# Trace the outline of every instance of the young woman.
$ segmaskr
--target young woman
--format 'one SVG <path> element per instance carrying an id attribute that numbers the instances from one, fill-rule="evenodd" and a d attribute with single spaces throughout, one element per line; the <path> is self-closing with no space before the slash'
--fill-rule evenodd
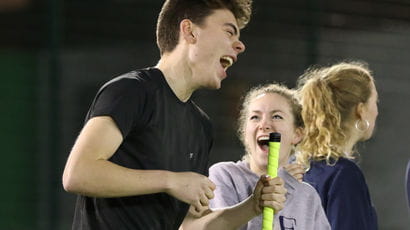
<path id="1" fill-rule="evenodd" d="M 277 132 L 281 134 L 281 144 L 279 162 L 279 166 L 286 168 L 280 170 L 278 175 L 284 180 L 287 191 L 286 201 L 282 210 L 275 215 L 274 229 L 296 229 L 311 230 L 331 229 L 321 206 L 320 199 L 316 191 L 307 184 L 299 182 L 296 178 L 301 179 L 304 169 L 295 164 L 287 165 L 289 158 L 293 152 L 293 147 L 302 139 L 302 120 L 300 114 L 300 105 L 294 97 L 294 92 L 283 86 L 275 84 L 269 84 L 251 89 L 245 96 L 240 115 L 238 132 L 246 153 L 242 161 L 234 162 L 223 162 L 213 165 L 209 171 L 209 177 L 215 184 L 214 199 L 210 200 L 210 207 L 216 209 L 235 205 L 245 200 L 252 194 L 259 177 L 267 173 L 268 140 L 270 132 Z M 261 229 L 262 223 L 262 214 L 248 221 L 241 229 Z M 274 192 L 270 193 L 264 196 L 275 196 Z"/>
<path id="2" fill-rule="evenodd" d="M 300 79 L 301 85 L 299 89 L 302 108 L 302 115 L 305 126 L 305 137 L 298 147 L 300 151 L 297 157 L 298 161 L 310 168 L 303 179 L 312 185 L 320 195 L 324 209 L 333 230 L 360 229 L 360 230 L 377 229 L 377 219 L 375 210 L 372 205 L 365 179 L 360 169 L 353 160 L 356 158 L 354 145 L 359 142 L 369 139 L 372 135 L 378 113 L 377 103 L 378 97 L 373 78 L 368 68 L 363 63 L 341 63 L 328 67 L 308 70 Z"/>

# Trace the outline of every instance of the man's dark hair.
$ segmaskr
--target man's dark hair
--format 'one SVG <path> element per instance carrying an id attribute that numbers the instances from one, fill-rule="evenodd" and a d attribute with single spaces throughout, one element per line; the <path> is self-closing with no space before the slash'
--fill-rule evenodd
<path id="1" fill-rule="evenodd" d="M 251 14 L 251 8 L 252 0 L 166 0 L 162 8 L 158 18 L 156 34 L 157 34 L 157 43 L 161 55 L 167 52 L 170 52 L 177 46 L 179 37 L 179 25 L 182 20 L 187 19 L 198 25 L 202 25 L 206 17 L 213 13 L 214 10 L 221 9 L 227 9 L 231 11 L 235 17 L 240 28 L 244 28 L 249 21 Z"/>

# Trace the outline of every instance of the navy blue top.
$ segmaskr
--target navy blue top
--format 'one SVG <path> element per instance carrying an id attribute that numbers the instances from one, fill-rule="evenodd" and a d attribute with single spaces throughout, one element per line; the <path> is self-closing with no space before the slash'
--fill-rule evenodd
<path id="1" fill-rule="evenodd" d="M 312 185 L 320 195 L 324 209 L 333 230 L 373 230 L 378 229 L 377 224 L 377 217 L 376 212 L 372 204 L 367 185 L 363 174 L 358 166 L 350 160 L 341 157 L 334 166 L 327 165 L 326 161 L 312 162 L 310 170 L 304 175 L 304 181 Z"/>

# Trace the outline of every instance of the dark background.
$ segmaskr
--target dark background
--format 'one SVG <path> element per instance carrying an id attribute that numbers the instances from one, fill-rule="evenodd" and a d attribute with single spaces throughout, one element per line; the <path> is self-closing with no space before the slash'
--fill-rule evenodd
<path id="1" fill-rule="evenodd" d="M 0 0 L 0 77 L 1 128 L 0 207 L 0 229 L 15 230 L 70 230 L 76 196 L 64 192 L 61 183 L 62 172 L 71 147 L 82 126 L 86 112 L 98 88 L 107 80 L 133 69 L 155 65 L 160 58 L 155 42 L 155 22 L 163 1 L 140 0 Z M 410 97 L 410 3 L 406 0 L 329 0 L 255 0 L 253 18 L 241 37 L 247 47 L 246 52 L 239 56 L 239 62 L 229 69 L 229 76 L 218 91 L 199 91 L 192 97 L 209 115 L 214 123 L 216 140 L 211 155 L 212 162 L 239 159 L 242 154 L 241 146 L 236 136 L 236 121 L 240 96 L 251 86 L 272 81 L 282 82 L 293 88 L 297 77 L 311 64 L 330 64 L 343 60 L 365 60 L 374 72 L 380 97 L 378 127 L 373 139 L 360 145 L 361 165 L 367 180 L 372 198 L 378 212 L 380 229 L 406 229 L 410 226 L 409 213 L 404 192 L 405 167 L 409 159 Z"/>

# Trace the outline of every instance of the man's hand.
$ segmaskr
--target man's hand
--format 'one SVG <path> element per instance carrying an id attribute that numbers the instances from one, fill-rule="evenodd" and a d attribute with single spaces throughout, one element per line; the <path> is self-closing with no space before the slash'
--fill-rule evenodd
<path id="1" fill-rule="evenodd" d="M 215 184 L 206 177 L 200 174 L 192 172 L 171 172 L 167 181 L 167 188 L 166 192 L 170 195 L 176 198 L 193 206 L 191 212 L 195 215 L 201 216 L 207 210 L 209 210 L 209 200 L 214 197 L 213 189 L 214 191 L 216 187 Z"/>

